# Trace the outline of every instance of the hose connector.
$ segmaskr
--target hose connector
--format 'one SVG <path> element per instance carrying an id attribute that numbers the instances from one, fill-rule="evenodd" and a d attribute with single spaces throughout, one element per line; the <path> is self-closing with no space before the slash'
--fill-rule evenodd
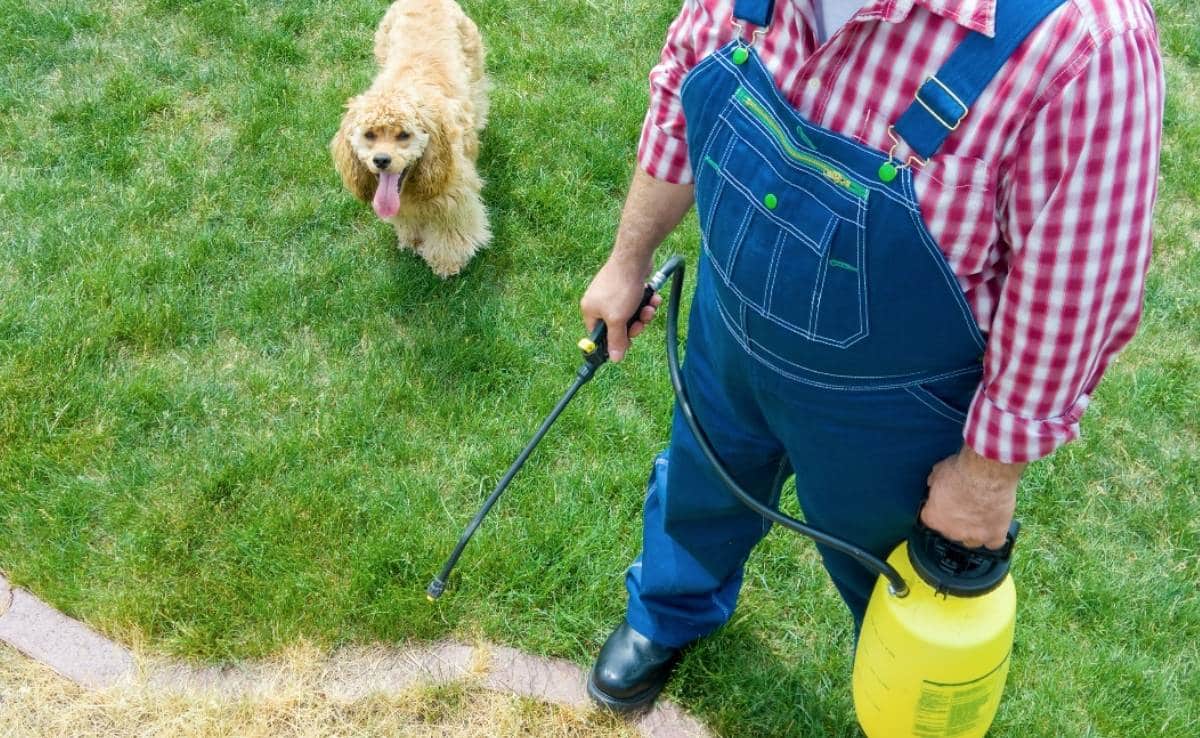
<path id="1" fill-rule="evenodd" d="M 683 257 L 679 255 L 673 255 L 667 260 L 659 270 L 655 272 L 648 282 L 648 285 L 654 293 L 659 292 L 684 261 Z"/>

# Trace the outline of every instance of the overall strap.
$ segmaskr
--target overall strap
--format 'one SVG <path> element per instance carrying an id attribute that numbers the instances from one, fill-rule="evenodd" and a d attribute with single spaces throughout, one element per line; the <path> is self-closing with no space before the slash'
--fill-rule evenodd
<path id="1" fill-rule="evenodd" d="M 981 94 L 1015 51 L 1040 23 L 1067 0 L 997 0 L 994 38 L 975 32 L 967 35 L 936 74 L 932 76 L 919 88 L 914 101 L 894 125 L 895 130 L 920 157 L 927 159 L 935 154 L 953 131 L 957 129 Z"/>
<path id="2" fill-rule="evenodd" d="M 775 0 L 735 0 L 733 14 L 735 19 L 764 28 L 770 26 L 773 15 Z"/>

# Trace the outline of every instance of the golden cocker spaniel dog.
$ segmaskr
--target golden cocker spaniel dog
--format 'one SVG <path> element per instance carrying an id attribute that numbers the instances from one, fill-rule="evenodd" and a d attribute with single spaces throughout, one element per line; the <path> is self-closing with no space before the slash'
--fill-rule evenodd
<path id="1" fill-rule="evenodd" d="M 349 100 L 340 128 L 331 142 L 333 160 L 347 190 L 365 203 L 371 203 L 378 217 L 394 226 L 401 248 L 413 248 L 440 277 L 458 274 L 491 237 L 487 214 L 481 198 L 482 181 L 476 170 L 480 131 L 485 127 L 488 109 L 488 84 L 484 67 L 484 48 L 479 30 L 454 0 L 399 0 L 391 5 L 375 33 L 374 55 L 380 69 L 369 89 Z"/>

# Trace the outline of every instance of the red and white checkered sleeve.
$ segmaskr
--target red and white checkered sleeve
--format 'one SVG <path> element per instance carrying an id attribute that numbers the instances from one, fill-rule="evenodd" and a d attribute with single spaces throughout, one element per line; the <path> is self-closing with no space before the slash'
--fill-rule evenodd
<path id="1" fill-rule="evenodd" d="M 678 184 L 690 184 L 693 180 L 686 141 L 686 125 L 679 93 L 684 77 L 696 62 L 693 46 L 695 25 L 705 14 L 700 0 L 685 0 L 681 11 L 669 28 L 659 63 L 650 73 L 650 101 L 639 144 L 638 163 L 642 169 L 656 179 Z"/>
<path id="2" fill-rule="evenodd" d="M 1164 96 L 1162 65 L 1154 30 L 1143 29 L 1116 36 L 1094 50 L 1080 71 L 1032 117 L 1022 133 L 1020 151 L 1010 171 L 1010 192 L 1001 221 L 1011 246 L 1010 269 L 990 331 L 982 385 L 973 402 L 964 434 L 967 444 L 985 457 L 1008 463 L 1035 461 L 1079 436 L 1079 423 L 1093 391 L 1110 362 L 1134 335 L 1141 315 L 1145 277 L 1151 253 L 1153 207 L 1156 195 Z"/>

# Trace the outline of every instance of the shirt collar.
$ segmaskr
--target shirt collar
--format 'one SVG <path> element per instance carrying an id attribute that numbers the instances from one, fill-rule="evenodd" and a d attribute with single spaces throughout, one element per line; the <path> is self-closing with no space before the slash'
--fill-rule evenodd
<path id="1" fill-rule="evenodd" d="M 995 33 L 996 0 L 870 0 L 864 8 L 864 14 L 874 15 L 887 22 L 898 23 L 906 19 L 915 5 L 920 5 L 933 14 L 946 18 L 966 28 L 992 38 Z"/>

